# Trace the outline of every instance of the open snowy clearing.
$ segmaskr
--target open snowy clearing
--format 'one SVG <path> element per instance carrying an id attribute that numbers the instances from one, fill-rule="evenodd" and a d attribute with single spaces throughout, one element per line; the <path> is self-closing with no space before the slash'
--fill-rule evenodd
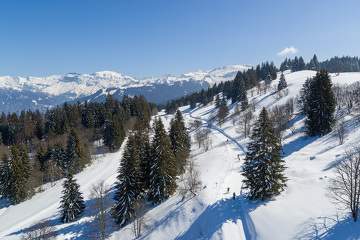
<path id="1" fill-rule="evenodd" d="M 290 124 L 294 127 L 294 131 L 287 130 L 283 141 L 287 168 L 285 174 L 289 179 L 288 186 L 282 194 L 273 199 L 262 202 L 250 201 L 243 198 L 246 192 L 241 193 L 241 168 L 243 161 L 238 161 L 238 153 L 243 160 L 248 139 L 237 133 L 238 124 L 233 125 L 231 115 L 234 111 L 234 105 L 230 105 L 230 116 L 222 126 L 214 125 L 211 131 L 212 146 L 206 153 L 192 141 L 192 154 L 196 161 L 202 184 L 202 188 L 196 196 L 183 199 L 177 191 L 172 197 L 160 204 L 150 207 L 146 215 L 146 228 L 141 239 L 257 239 L 262 240 L 275 239 L 360 239 L 360 230 L 359 223 L 354 223 L 346 211 L 337 209 L 326 195 L 326 188 L 329 179 L 333 174 L 333 163 L 344 158 L 344 151 L 359 143 L 360 137 L 359 121 L 355 115 L 346 115 L 346 128 L 347 134 L 343 145 L 339 145 L 338 140 L 334 133 L 321 137 L 306 138 L 303 132 L 305 116 L 295 116 Z M 34 222 L 44 219 L 51 219 L 55 224 L 59 235 L 56 239 L 82 239 L 87 230 L 90 217 L 86 209 L 82 218 L 73 223 L 61 224 L 59 220 L 59 204 L 62 188 L 60 180 L 55 186 L 45 185 L 46 191 L 36 194 L 33 198 L 15 206 L 9 206 L 6 200 L 0 201 L 0 239 L 20 239 L 22 235 Z M 97 157 L 93 164 L 75 176 L 87 202 L 91 185 L 103 179 L 113 188 L 115 182 L 122 150 L 118 152 Z M 271 91 L 258 96 L 255 89 L 252 96 L 248 93 L 249 101 L 256 102 L 256 117 L 262 107 L 270 108 L 278 104 L 284 104 L 289 98 L 297 95 L 307 77 L 316 75 L 312 70 L 292 73 L 286 73 L 285 77 L 288 84 L 289 94 L 279 99 Z M 206 127 L 208 118 L 215 110 L 214 104 L 191 110 L 187 107 L 182 107 L 183 116 L 187 123 L 198 117 L 203 123 L 202 127 Z M 360 80 L 360 73 L 343 73 L 338 76 L 331 75 L 333 83 L 352 83 Z M 109 239 L 134 239 L 130 224 L 114 231 Z M 166 127 L 170 123 L 171 116 L 160 113 Z M 231 199 L 234 191 L 237 199 Z M 193 140 L 194 131 L 190 132 Z M 272 84 L 278 84 L 275 79 Z M 179 187 L 182 184 L 179 178 Z M 229 194 L 226 188 L 230 188 Z"/>

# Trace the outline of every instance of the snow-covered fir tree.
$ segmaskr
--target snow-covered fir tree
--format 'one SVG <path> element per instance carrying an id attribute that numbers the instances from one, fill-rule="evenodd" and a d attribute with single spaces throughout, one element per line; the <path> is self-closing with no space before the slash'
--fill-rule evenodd
<path id="1" fill-rule="evenodd" d="M 67 176 L 63 184 L 62 199 L 60 202 L 60 221 L 64 223 L 71 222 L 75 220 L 81 215 L 84 210 L 86 206 L 85 206 L 82 194 L 80 191 L 80 186 L 77 184 L 76 179 L 74 179 L 72 174 L 71 171 L 67 174 Z"/>
<path id="2" fill-rule="evenodd" d="M 222 97 L 224 98 L 222 98 L 220 106 L 218 110 L 218 122 L 220 126 L 224 121 L 225 119 L 229 114 L 229 108 L 228 108 L 226 100 L 224 96 Z"/>
<path id="3" fill-rule="evenodd" d="M 137 118 L 137 120 L 134 127 L 134 136 L 136 143 L 136 148 L 139 155 L 140 165 L 140 181 L 142 185 L 142 191 L 144 192 L 148 190 L 150 185 L 150 178 L 149 178 L 151 170 L 151 164 L 152 160 L 151 153 L 151 149 L 149 136 L 149 132 L 150 130 L 148 125 L 143 124 L 141 120 Z"/>
<path id="4" fill-rule="evenodd" d="M 130 134 L 120 165 L 117 178 L 118 182 L 115 187 L 116 191 L 114 196 L 115 204 L 113 208 L 112 216 L 115 220 L 115 222 L 121 226 L 125 224 L 127 220 L 131 219 L 135 211 L 136 203 L 139 198 L 142 191 L 142 187 L 140 175 L 140 161 L 139 154 L 136 148 L 136 142 L 134 136 Z"/>
<path id="5" fill-rule="evenodd" d="M 190 154 L 191 143 L 191 139 L 185 125 L 183 117 L 179 109 L 176 113 L 175 118 L 171 121 L 170 126 L 169 136 L 171 141 L 172 149 L 174 153 L 176 162 L 177 175 L 183 174 L 185 171 L 186 164 Z"/>
<path id="6" fill-rule="evenodd" d="M 248 197 L 251 199 L 260 199 L 261 201 L 272 197 L 279 194 L 285 188 L 287 179 L 284 175 L 284 160 L 281 159 L 281 147 L 278 140 L 275 135 L 273 127 L 265 108 L 263 108 L 257 121 L 254 126 L 252 136 L 251 135 L 252 142 L 249 143 L 246 155 L 242 174 L 245 178 L 243 181 L 246 189 L 249 189 L 249 193 Z"/>
<path id="7" fill-rule="evenodd" d="M 169 197 L 176 189 L 176 184 L 175 179 L 176 175 L 175 158 L 174 154 L 171 148 L 171 144 L 170 139 L 166 132 L 163 124 L 161 119 L 156 119 L 154 123 L 154 128 L 155 132 L 152 143 L 152 157 L 153 159 L 151 168 L 150 179 L 150 189 L 148 195 L 149 200 L 153 203 L 158 203 Z"/>
<path id="8" fill-rule="evenodd" d="M 281 73 L 278 85 L 278 91 L 280 91 L 286 88 L 287 87 L 287 83 L 285 79 L 285 77 L 283 73 Z"/>
<path id="9" fill-rule="evenodd" d="M 1 158 L 0 173 L 0 191 L 1 199 L 6 199 L 9 197 L 12 187 L 11 185 L 13 176 L 13 171 L 12 162 L 6 153 L 3 153 L 2 160 Z"/>
<path id="10" fill-rule="evenodd" d="M 307 101 L 308 105 L 307 117 L 306 122 L 306 133 L 310 136 L 319 136 L 324 135 L 330 132 L 334 123 L 334 119 L 333 114 L 335 110 L 335 100 L 330 77 L 327 71 L 322 70 L 316 74 L 312 81 L 310 86 L 310 90 Z"/>

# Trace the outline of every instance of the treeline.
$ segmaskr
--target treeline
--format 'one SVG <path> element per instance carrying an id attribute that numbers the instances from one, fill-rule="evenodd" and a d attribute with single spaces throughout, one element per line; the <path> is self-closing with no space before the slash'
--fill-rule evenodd
<path id="1" fill-rule="evenodd" d="M 290 70 L 293 72 L 305 70 L 312 70 L 314 71 L 325 70 L 331 73 L 348 72 L 360 72 L 360 61 L 358 57 L 348 57 L 350 56 L 337 57 L 337 56 L 323 62 L 319 62 L 315 54 L 312 59 L 306 64 L 304 60 L 300 55 L 299 59 L 297 56 L 293 59 L 286 58 L 281 64 L 279 70 L 281 71 Z"/>
<path id="2" fill-rule="evenodd" d="M 271 81 L 277 78 L 277 69 L 273 62 L 267 62 L 256 66 L 256 69 L 252 68 L 247 70 L 243 72 L 239 71 L 234 79 L 234 80 L 223 82 L 219 84 L 215 84 L 211 87 L 206 90 L 202 90 L 186 96 L 180 98 L 167 103 L 164 107 L 167 113 L 174 113 L 178 107 L 186 105 L 190 105 L 191 108 L 195 108 L 197 103 L 202 103 L 200 104 L 206 105 L 214 100 L 214 96 L 222 92 L 224 96 L 228 99 L 233 99 L 233 101 L 238 101 L 242 97 L 242 93 L 249 89 L 253 87 L 258 86 L 260 81 L 264 80 L 269 83 Z M 242 92 L 239 92 L 239 88 L 243 88 Z"/>
<path id="3" fill-rule="evenodd" d="M 62 178 L 70 172 L 75 173 L 80 172 L 91 159 L 91 154 L 94 150 L 94 141 L 102 141 L 109 151 L 116 151 L 125 139 L 126 133 L 138 119 L 144 127 L 149 125 L 152 110 L 157 113 L 156 105 L 148 103 L 143 96 L 131 98 L 125 95 L 121 102 L 109 95 L 104 103 L 89 102 L 73 104 L 66 103 L 48 111 L 43 116 L 39 111 L 23 110 L 18 117 L 17 113 L 1 114 L 0 121 L 1 146 L 0 151 L 2 155 L 0 166 L 0 192 L 1 198 L 8 198 L 12 204 L 19 203 L 34 194 L 35 188 L 46 182 L 52 182 Z M 101 152 L 107 149 L 101 149 L 101 142 L 99 146 Z"/>

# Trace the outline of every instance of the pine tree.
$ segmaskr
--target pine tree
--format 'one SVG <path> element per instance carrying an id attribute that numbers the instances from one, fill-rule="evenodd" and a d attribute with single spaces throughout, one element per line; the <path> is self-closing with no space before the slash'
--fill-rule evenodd
<path id="1" fill-rule="evenodd" d="M 284 162 L 281 158 L 281 147 L 278 140 L 274 134 L 274 130 L 265 108 L 263 108 L 256 123 L 255 123 L 251 137 L 252 141 L 248 147 L 248 151 L 246 155 L 242 174 L 245 178 L 243 181 L 246 188 L 250 190 L 249 195 L 250 199 L 256 198 L 262 201 L 279 194 L 286 185 L 286 178 L 283 173 L 285 168 Z"/>
<path id="2" fill-rule="evenodd" d="M 47 155 L 42 145 L 41 143 L 37 149 L 36 153 L 35 158 L 39 163 L 40 169 L 40 171 L 44 171 L 45 169 L 45 163 L 47 159 Z"/>
<path id="3" fill-rule="evenodd" d="M 66 156 L 65 169 L 71 169 L 76 172 L 80 171 L 81 167 L 83 167 L 82 165 L 83 151 L 80 143 L 80 139 L 78 134 L 75 128 L 72 128 L 69 134 L 67 141 Z"/>
<path id="4" fill-rule="evenodd" d="M 104 143 L 111 151 L 115 151 L 119 149 L 125 137 L 125 133 L 123 127 L 123 125 L 119 116 L 112 116 L 108 114 L 108 116 L 105 123 L 105 126 L 103 134 Z"/>
<path id="5" fill-rule="evenodd" d="M 60 202 L 60 221 L 64 223 L 71 222 L 77 219 L 81 214 L 84 210 L 86 206 L 85 206 L 82 194 L 80 191 L 80 187 L 77 183 L 75 178 L 74 180 L 72 173 L 70 171 L 67 176 L 66 180 L 63 183 L 62 199 Z"/>
<path id="6" fill-rule="evenodd" d="M 51 157 L 56 164 L 65 172 L 68 167 L 67 159 L 66 154 L 66 152 L 62 144 L 58 142 L 56 143 L 55 143 L 54 147 L 51 152 Z"/>
<path id="7" fill-rule="evenodd" d="M 148 195 L 149 200 L 153 203 L 158 203 L 167 198 L 174 192 L 176 188 L 176 184 L 175 180 L 176 174 L 175 159 L 174 154 L 171 148 L 171 144 L 170 139 L 165 130 L 161 119 L 156 119 L 154 123 L 154 128 L 155 132 L 152 143 L 152 157 L 153 159 L 151 168 L 150 179 L 150 189 Z"/>
<path id="8" fill-rule="evenodd" d="M 115 187 L 116 191 L 114 196 L 115 204 L 112 215 L 118 225 L 119 224 L 121 226 L 125 224 L 127 220 L 131 219 L 135 211 L 135 205 L 140 196 L 142 189 L 142 185 L 140 181 L 140 161 L 139 154 L 136 148 L 136 142 L 134 136 L 130 135 L 121 161 L 121 165 L 118 172 L 119 173 L 117 177 L 118 181 L 117 185 Z"/>
<path id="9" fill-rule="evenodd" d="M 218 93 L 216 96 L 215 103 L 216 108 L 220 107 L 221 103 L 220 97 Z"/>
<path id="10" fill-rule="evenodd" d="M 281 73 L 281 74 L 278 85 L 278 91 L 280 91 L 286 88 L 287 87 L 287 83 L 285 79 L 285 77 L 283 73 Z"/>
<path id="11" fill-rule="evenodd" d="M 12 189 L 13 173 L 12 161 L 9 158 L 6 153 L 3 153 L 3 154 L 0 167 L 0 191 L 1 199 L 5 199 L 9 197 Z"/>
<path id="12" fill-rule="evenodd" d="M 11 148 L 12 173 L 10 181 L 11 186 L 11 190 L 8 197 L 11 204 L 17 204 L 21 202 L 26 199 L 27 196 L 26 189 L 27 174 L 21 158 L 20 159 L 20 154 L 18 149 L 14 144 Z"/>
<path id="13" fill-rule="evenodd" d="M 306 128 L 306 133 L 310 136 L 319 136 L 324 135 L 330 132 L 334 123 L 334 119 L 333 114 L 335 110 L 335 101 L 334 94 L 332 90 L 332 85 L 330 77 L 327 71 L 321 70 L 323 71 L 318 72 L 312 82 L 308 98 L 309 110 L 307 111 Z"/>
<path id="14" fill-rule="evenodd" d="M 185 125 L 183 117 L 180 111 L 181 110 L 177 110 L 174 120 L 171 121 L 170 125 L 170 129 L 169 136 L 171 141 L 172 149 L 174 153 L 176 162 L 177 175 L 183 174 L 185 171 L 186 164 L 190 154 L 191 140 L 188 132 Z"/>
<path id="15" fill-rule="evenodd" d="M 224 119 L 228 116 L 229 112 L 229 110 L 227 104 L 227 103 L 224 96 L 223 96 L 218 112 L 218 122 L 220 126 L 224 121 Z"/>
<path id="16" fill-rule="evenodd" d="M 150 177 L 152 157 L 151 156 L 151 149 L 149 137 L 149 126 L 144 126 L 144 123 L 143 125 L 139 119 L 135 124 L 134 129 L 134 136 L 136 143 L 136 147 L 138 154 L 139 152 L 140 168 L 140 181 L 142 185 L 142 191 L 144 192 L 148 190 L 150 186 Z"/>

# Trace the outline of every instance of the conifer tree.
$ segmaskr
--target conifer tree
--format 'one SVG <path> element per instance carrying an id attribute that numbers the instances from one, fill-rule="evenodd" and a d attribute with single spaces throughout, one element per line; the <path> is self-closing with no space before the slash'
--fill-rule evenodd
<path id="1" fill-rule="evenodd" d="M 0 191 L 1 199 L 5 199 L 8 198 L 11 192 L 12 188 L 13 171 L 12 162 L 9 158 L 6 153 L 3 153 L 2 160 L 1 158 L 0 173 Z"/>
<path id="2" fill-rule="evenodd" d="M 191 140 L 185 125 L 183 117 L 180 111 L 181 110 L 177 110 L 175 117 L 171 122 L 169 136 L 171 141 L 172 149 L 174 153 L 176 162 L 177 175 L 183 174 L 185 171 L 186 164 L 190 154 Z"/>
<path id="3" fill-rule="evenodd" d="M 142 189 L 142 185 L 140 181 L 140 161 L 139 154 L 136 148 L 136 142 L 134 136 L 130 134 L 121 162 L 117 177 L 118 181 L 117 185 L 115 187 L 116 191 L 114 196 L 115 204 L 112 215 L 118 225 L 119 224 L 121 226 L 125 224 L 127 220 L 131 219 L 135 211 L 136 203 L 140 196 Z"/>
<path id="4" fill-rule="evenodd" d="M 285 77 L 283 73 L 281 73 L 278 85 L 278 91 L 280 91 L 286 88 L 287 87 L 287 83 L 285 79 Z"/>
<path id="5" fill-rule="evenodd" d="M 84 210 L 86 206 L 85 206 L 82 194 L 80 191 L 80 186 L 77 184 L 76 179 L 74 179 L 72 174 L 71 171 L 67 174 L 67 176 L 63 184 L 62 199 L 60 202 L 60 221 L 64 223 L 71 222 L 77 219 L 81 214 Z"/>
<path id="6" fill-rule="evenodd" d="M 75 128 L 72 128 L 69 134 L 67 141 L 66 156 L 65 169 L 73 169 L 73 171 L 78 172 L 82 166 L 83 151 L 80 143 L 80 139 L 78 134 Z"/>
<path id="7" fill-rule="evenodd" d="M 227 103 L 224 96 L 223 97 L 221 101 L 221 104 L 218 111 L 218 122 L 220 126 L 224 121 L 224 120 L 228 115 L 229 114 L 229 110 L 227 104 Z"/>
<path id="8" fill-rule="evenodd" d="M 309 110 L 307 111 L 306 128 L 306 133 L 310 136 L 319 136 L 324 135 L 330 132 L 334 123 L 334 119 L 333 114 L 335 110 L 335 101 L 334 94 L 332 90 L 332 85 L 330 77 L 327 71 L 321 70 L 323 71 L 318 72 L 313 80 L 310 88 L 310 92 L 308 98 Z"/>
<path id="9" fill-rule="evenodd" d="M 286 185 L 286 178 L 284 175 L 284 168 L 285 170 L 284 162 L 281 158 L 281 147 L 278 140 L 274 134 L 274 130 L 265 108 L 263 108 L 257 121 L 254 126 L 251 138 L 252 140 L 248 147 L 248 151 L 246 155 L 242 174 L 245 178 L 243 181 L 246 188 L 250 190 L 249 195 L 250 199 L 256 198 L 262 201 L 279 194 Z"/>
<path id="10" fill-rule="evenodd" d="M 151 156 L 151 149 L 149 137 L 149 126 L 146 126 L 139 120 L 138 119 L 134 127 L 134 136 L 136 143 L 136 147 L 138 154 L 139 152 L 140 168 L 140 181 L 142 185 L 142 191 L 144 192 L 148 190 L 150 185 L 150 177 L 152 157 Z"/>
<path id="11" fill-rule="evenodd" d="M 165 130 L 161 119 L 156 119 L 154 123 L 154 128 L 155 132 L 152 143 L 152 157 L 153 159 L 151 168 L 150 179 L 150 189 L 148 195 L 149 200 L 153 203 L 158 203 L 167 198 L 174 192 L 176 188 L 176 184 L 175 180 L 176 174 L 175 159 L 174 154 L 171 148 L 171 144 L 170 139 Z"/>
<path id="12" fill-rule="evenodd" d="M 35 158 L 38 162 L 40 167 L 40 171 L 44 171 L 45 169 L 45 163 L 47 159 L 47 155 L 42 145 L 40 144 L 38 148 L 37 149 L 36 153 Z"/>
<path id="13" fill-rule="evenodd" d="M 216 96 L 215 103 L 216 108 L 220 107 L 221 103 L 220 97 L 218 93 Z"/>
<path id="14" fill-rule="evenodd" d="M 63 146 L 60 142 L 56 142 L 58 143 L 55 143 L 54 147 L 51 152 L 51 157 L 56 164 L 65 172 L 67 168 L 67 164 L 68 166 L 66 159 L 67 159 L 66 154 L 66 152 Z"/>
<path id="15" fill-rule="evenodd" d="M 108 114 L 108 116 L 105 123 L 105 126 L 103 134 L 104 143 L 111 151 L 115 151 L 119 149 L 125 137 L 125 134 L 122 122 L 121 121 L 120 116 L 112 116 Z"/>
<path id="16" fill-rule="evenodd" d="M 9 193 L 8 197 L 11 204 L 17 204 L 26 199 L 27 195 L 26 190 L 26 182 L 27 180 L 26 175 L 27 177 L 26 171 L 20 155 L 18 148 L 14 145 L 11 148 L 11 158 L 12 174 L 10 180 L 11 187 L 11 191 Z"/>

